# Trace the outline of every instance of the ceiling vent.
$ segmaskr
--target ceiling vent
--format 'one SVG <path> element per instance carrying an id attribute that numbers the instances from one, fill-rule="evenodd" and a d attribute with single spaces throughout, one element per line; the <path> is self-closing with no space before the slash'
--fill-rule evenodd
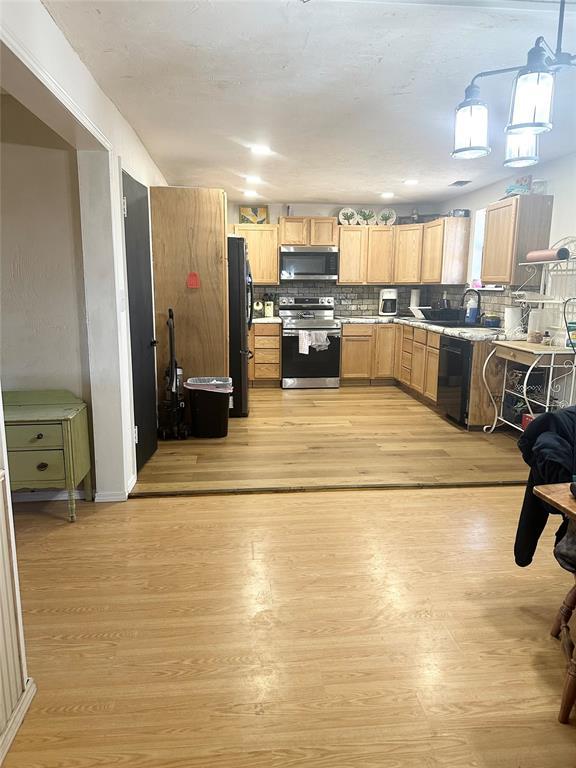
<path id="1" fill-rule="evenodd" d="M 458 180 L 453 182 L 448 186 L 461 187 L 462 187 L 467 185 L 472 182 L 470 181 L 472 180 Z"/>

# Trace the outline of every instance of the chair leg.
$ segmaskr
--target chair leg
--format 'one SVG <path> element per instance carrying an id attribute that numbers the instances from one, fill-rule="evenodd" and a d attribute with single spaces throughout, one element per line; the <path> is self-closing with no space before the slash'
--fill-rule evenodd
<path id="1" fill-rule="evenodd" d="M 576 701 L 576 653 L 570 661 L 566 675 L 564 687 L 558 719 L 560 723 L 565 724 L 569 722 L 570 715 Z"/>
<path id="2" fill-rule="evenodd" d="M 562 628 L 568 624 L 573 613 L 576 608 L 576 583 L 566 596 L 562 605 L 559 610 L 551 630 L 551 635 L 556 638 L 559 638 L 561 633 Z"/>

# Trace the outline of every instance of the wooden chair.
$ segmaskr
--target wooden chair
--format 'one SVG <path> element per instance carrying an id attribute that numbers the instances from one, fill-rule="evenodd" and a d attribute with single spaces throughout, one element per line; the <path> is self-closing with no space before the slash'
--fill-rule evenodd
<path id="1" fill-rule="evenodd" d="M 569 623 L 576 606 L 576 574 L 575 578 L 575 584 L 567 594 L 554 622 L 551 632 L 552 636 L 560 640 L 562 648 L 568 660 L 568 664 L 558 719 L 560 723 L 567 724 L 576 700 L 576 650 L 571 635 Z"/>

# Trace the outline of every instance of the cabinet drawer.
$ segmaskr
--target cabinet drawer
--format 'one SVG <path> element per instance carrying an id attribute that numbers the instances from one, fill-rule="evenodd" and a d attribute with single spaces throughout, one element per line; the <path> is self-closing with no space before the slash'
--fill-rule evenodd
<path id="1" fill-rule="evenodd" d="M 6 434 L 8 450 L 20 449 L 43 448 L 59 448 L 63 447 L 63 440 L 61 424 L 46 424 L 30 424 L 6 425 Z"/>
<path id="2" fill-rule="evenodd" d="M 414 328 L 410 326 L 403 325 L 402 327 L 403 333 L 403 338 L 406 339 L 412 339 L 414 335 Z"/>
<path id="3" fill-rule="evenodd" d="M 370 324 L 347 324 L 342 325 L 342 332 L 344 336 L 364 336 L 364 337 L 373 335 L 374 325 Z"/>
<path id="4" fill-rule="evenodd" d="M 403 366 L 401 368 L 400 380 L 404 383 L 409 385 L 411 380 L 411 369 Z"/>
<path id="5" fill-rule="evenodd" d="M 411 354 L 413 350 L 413 341 L 414 340 L 410 339 L 403 338 L 402 343 L 402 351 Z"/>
<path id="6" fill-rule="evenodd" d="M 258 349 L 257 347 L 255 354 L 255 365 L 266 363 L 280 363 L 279 353 L 279 349 Z"/>
<path id="7" fill-rule="evenodd" d="M 255 366 L 255 374 L 254 372 L 255 379 L 280 379 L 280 367 L 278 364 L 256 363 Z"/>
<path id="8" fill-rule="evenodd" d="M 64 481 L 65 475 L 63 451 L 55 450 L 32 450 L 30 451 L 8 451 L 8 457 L 11 480 L 15 483 L 34 483 L 38 481 Z"/>
<path id="9" fill-rule="evenodd" d="M 440 343 L 441 333 L 428 331 L 427 340 L 427 345 L 435 349 L 440 349 Z"/>
<path id="10" fill-rule="evenodd" d="M 403 368 L 407 368 L 409 370 L 411 369 L 412 361 L 412 354 L 404 351 L 402 353 L 401 361 L 401 365 Z"/>
<path id="11" fill-rule="evenodd" d="M 416 343 L 426 344 L 427 340 L 427 333 L 428 333 L 425 329 L 417 328 L 413 329 L 414 334 L 413 338 Z"/>
<path id="12" fill-rule="evenodd" d="M 279 336 L 280 332 L 281 325 L 277 323 L 272 323 L 268 324 L 262 323 L 255 323 L 254 326 L 255 336 Z"/>
<path id="13" fill-rule="evenodd" d="M 255 349 L 279 349 L 280 345 L 280 336 L 259 336 L 255 338 Z"/>

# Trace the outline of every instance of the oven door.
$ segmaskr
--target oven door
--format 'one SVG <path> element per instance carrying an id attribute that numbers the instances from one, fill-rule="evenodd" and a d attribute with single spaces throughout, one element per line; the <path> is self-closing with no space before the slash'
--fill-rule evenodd
<path id="1" fill-rule="evenodd" d="M 331 329 L 328 333 L 329 345 L 327 349 L 318 351 L 311 346 L 308 354 L 300 354 L 299 349 L 299 330 L 284 330 L 282 337 L 282 388 L 313 388 L 338 387 L 340 375 L 340 355 L 341 329 Z"/>
<path id="2" fill-rule="evenodd" d="M 282 246 L 280 250 L 280 277 L 281 281 L 292 280 L 326 280 L 336 281 L 338 276 L 338 253 L 336 248 L 327 246 L 326 247 L 318 246 L 313 248 L 293 246 Z"/>

